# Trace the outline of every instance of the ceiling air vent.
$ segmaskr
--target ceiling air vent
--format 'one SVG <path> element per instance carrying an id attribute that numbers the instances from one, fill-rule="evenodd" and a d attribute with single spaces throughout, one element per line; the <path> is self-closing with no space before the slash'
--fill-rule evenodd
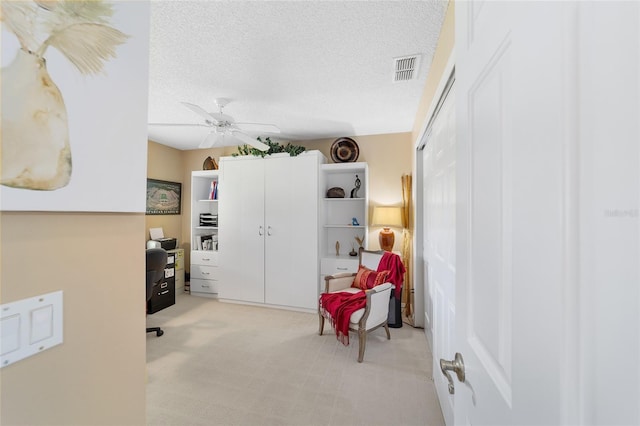
<path id="1" fill-rule="evenodd" d="M 397 82 L 408 81 L 416 79 L 420 56 L 418 54 L 409 56 L 394 58 L 394 69 L 393 82 Z"/>

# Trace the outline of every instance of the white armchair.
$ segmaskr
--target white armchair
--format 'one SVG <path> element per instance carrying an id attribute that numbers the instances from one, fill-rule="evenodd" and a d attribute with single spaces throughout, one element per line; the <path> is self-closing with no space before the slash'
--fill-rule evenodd
<path id="1" fill-rule="evenodd" d="M 349 330 L 358 333 L 359 347 L 358 362 L 362 362 L 365 350 L 367 334 L 380 327 L 384 327 L 389 341 L 390 335 L 388 324 L 389 304 L 393 284 L 386 282 L 365 291 L 366 297 L 365 307 L 357 310 L 350 315 L 349 322 Z M 325 293 L 349 292 L 353 294 L 358 293 L 362 289 L 351 287 L 355 277 L 356 273 L 342 273 L 325 277 Z M 360 265 L 365 266 L 375 272 L 384 252 L 382 251 L 374 251 L 360 250 Z M 323 334 L 325 318 L 332 322 L 330 315 L 319 305 L 318 311 L 319 317 L 319 335 Z"/>

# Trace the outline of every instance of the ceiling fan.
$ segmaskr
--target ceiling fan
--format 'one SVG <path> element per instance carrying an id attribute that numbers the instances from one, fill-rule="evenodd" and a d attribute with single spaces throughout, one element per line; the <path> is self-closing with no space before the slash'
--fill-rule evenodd
<path id="1" fill-rule="evenodd" d="M 187 124 L 165 123 L 150 124 L 150 126 L 189 126 L 208 127 L 212 129 L 207 136 L 200 142 L 199 148 L 210 148 L 216 145 L 228 145 L 229 140 L 235 139 L 238 145 L 243 144 L 247 144 L 261 151 L 267 151 L 270 147 L 245 132 L 258 133 L 280 133 L 280 129 L 275 125 L 271 124 L 240 122 L 236 122 L 234 118 L 229 115 L 223 113 L 223 109 L 231 100 L 224 98 L 218 98 L 213 101 L 218 108 L 218 112 L 208 112 L 200 106 L 185 102 L 181 103 L 204 119 L 204 124 Z"/>

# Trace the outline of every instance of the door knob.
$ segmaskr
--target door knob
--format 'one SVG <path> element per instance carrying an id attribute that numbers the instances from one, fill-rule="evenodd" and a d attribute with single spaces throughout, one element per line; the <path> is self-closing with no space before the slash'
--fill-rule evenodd
<path id="1" fill-rule="evenodd" d="M 463 358 L 460 353 L 456 353 L 453 361 L 448 361 L 440 358 L 440 367 L 443 374 L 447 377 L 448 383 L 448 389 L 450 394 L 454 394 L 455 390 L 454 387 L 454 383 L 449 371 L 455 372 L 458 379 L 461 383 L 465 383 L 465 370 Z"/>

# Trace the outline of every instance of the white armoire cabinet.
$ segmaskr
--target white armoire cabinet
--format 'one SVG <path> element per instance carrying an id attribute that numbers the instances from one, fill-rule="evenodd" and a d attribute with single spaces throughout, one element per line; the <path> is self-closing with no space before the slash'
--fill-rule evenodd
<path id="1" fill-rule="evenodd" d="M 288 154 L 276 154 L 263 158 L 251 156 L 233 157 L 223 157 L 220 161 L 220 187 L 225 199 L 219 204 L 220 220 L 219 240 L 220 248 L 220 275 L 219 299 L 312 310 L 317 308 L 318 289 L 316 284 L 319 271 L 319 166 L 327 160 L 319 151 L 310 151 L 291 158 Z"/>

